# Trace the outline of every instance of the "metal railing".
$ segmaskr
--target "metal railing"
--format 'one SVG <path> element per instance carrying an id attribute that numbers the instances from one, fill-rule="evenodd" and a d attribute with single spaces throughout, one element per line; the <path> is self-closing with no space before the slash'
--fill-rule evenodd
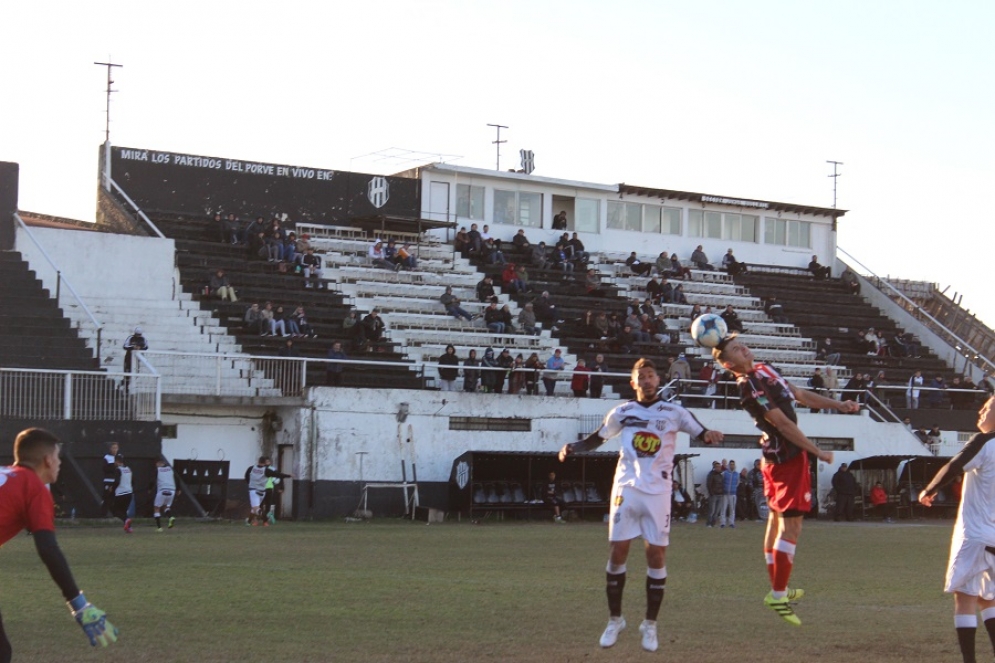
<path id="1" fill-rule="evenodd" d="M 165 238 L 165 236 L 141 209 L 124 191 L 113 179 L 108 179 L 109 183 L 112 189 L 118 193 L 140 218 L 144 221 L 157 237 L 161 238 Z"/>
<path id="2" fill-rule="evenodd" d="M 63 286 L 71 295 L 73 299 L 82 311 L 92 327 L 92 331 L 85 328 L 82 320 L 76 321 L 79 331 L 92 336 L 95 340 L 95 356 L 99 358 L 101 354 L 102 333 L 103 325 L 98 321 L 68 280 L 29 228 L 16 212 L 13 216 L 17 224 L 33 243 L 55 274 L 55 291 L 54 296 L 57 303 L 62 307 L 62 292 Z M 31 265 L 37 274 L 37 265 Z"/>
<path id="3" fill-rule="evenodd" d="M 972 353 L 974 359 L 979 360 L 986 366 L 986 372 L 992 372 L 995 368 L 995 364 L 980 351 L 964 340 L 895 287 L 887 280 L 877 275 L 865 265 L 842 248 L 837 246 L 837 250 L 847 256 L 863 269 L 874 279 L 870 282 L 875 284 L 879 290 L 883 290 L 880 284 L 886 286 L 896 297 L 910 306 L 913 314 L 927 327 L 959 352 L 966 349 Z"/>
<path id="4" fill-rule="evenodd" d="M 144 374 L 128 373 L 108 373 L 97 371 L 65 371 L 38 369 L 0 368 L 0 418 L 11 418 L 45 420 L 124 420 L 157 421 L 160 417 L 159 377 L 150 371 Z"/>

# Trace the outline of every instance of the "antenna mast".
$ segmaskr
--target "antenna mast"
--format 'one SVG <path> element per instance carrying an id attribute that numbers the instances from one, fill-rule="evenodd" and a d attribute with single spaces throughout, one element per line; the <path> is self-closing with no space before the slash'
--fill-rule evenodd
<path id="1" fill-rule="evenodd" d="M 94 62 L 95 65 L 107 67 L 106 105 L 105 113 L 106 117 L 105 126 L 105 142 L 109 143 L 110 106 L 111 94 L 117 91 L 112 89 L 113 80 L 112 79 L 112 68 L 116 67 L 123 68 L 123 65 L 106 62 Z"/>
<path id="2" fill-rule="evenodd" d="M 510 127 L 506 126 L 497 124 L 487 124 L 487 126 L 494 127 L 496 128 L 497 135 L 497 139 L 491 142 L 496 145 L 496 150 L 497 154 L 496 161 L 496 170 L 500 170 L 500 144 L 508 142 L 505 140 L 501 140 L 500 135 L 501 129 L 507 129 Z"/>

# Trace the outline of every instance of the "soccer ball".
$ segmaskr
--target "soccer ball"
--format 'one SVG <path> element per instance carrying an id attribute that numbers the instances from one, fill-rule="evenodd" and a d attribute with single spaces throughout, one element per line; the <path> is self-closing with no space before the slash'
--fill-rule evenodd
<path id="1" fill-rule="evenodd" d="M 714 314 L 706 314 L 700 316 L 694 320 L 691 326 L 691 335 L 694 341 L 700 346 L 708 348 L 714 348 L 728 335 L 728 328 L 725 321 L 721 316 Z"/>

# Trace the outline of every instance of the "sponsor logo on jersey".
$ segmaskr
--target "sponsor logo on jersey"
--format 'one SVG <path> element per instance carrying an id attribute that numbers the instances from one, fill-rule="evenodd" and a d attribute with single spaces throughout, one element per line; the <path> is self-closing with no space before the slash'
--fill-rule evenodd
<path id="1" fill-rule="evenodd" d="M 630 416 L 622 418 L 621 423 L 622 427 L 645 427 L 649 425 L 649 421 L 638 417 Z"/>
<path id="2" fill-rule="evenodd" d="M 640 431 L 633 436 L 632 441 L 632 446 L 638 457 L 651 457 L 656 455 L 659 451 L 661 447 L 661 438 L 652 432 L 644 431 Z"/>
<path id="3" fill-rule="evenodd" d="M 617 495 L 614 500 L 614 505 L 617 507 L 622 505 L 624 501 L 624 499 L 623 495 Z"/>
<path id="4" fill-rule="evenodd" d="M 806 503 L 810 503 L 812 498 L 812 496 L 811 492 L 806 492 L 804 495 L 804 500 Z"/>

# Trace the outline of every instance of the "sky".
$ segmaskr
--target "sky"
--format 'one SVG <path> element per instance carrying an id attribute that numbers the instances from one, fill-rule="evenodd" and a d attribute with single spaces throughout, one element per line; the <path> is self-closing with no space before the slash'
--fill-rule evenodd
<path id="1" fill-rule="evenodd" d="M 489 168 L 495 163 L 493 123 L 505 125 L 502 168 L 516 167 L 519 148 L 534 150 L 537 175 L 610 184 L 619 183 L 827 207 L 833 204 L 832 160 L 839 161 L 838 207 L 849 210 L 839 223 L 838 245 L 877 275 L 935 282 L 993 326 L 995 303 L 986 291 L 990 274 L 977 241 L 990 236 L 982 202 L 993 180 L 995 145 L 992 128 L 995 4 L 983 1 L 835 0 L 831 3 L 715 0 L 709 2 L 545 0 L 256 2 L 178 1 L 162 5 L 128 2 L 6 3 L 1 10 L 0 71 L 0 160 L 20 163 L 20 209 L 93 221 L 98 149 L 104 138 L 106 69 L 93 62 L 118 62 L 111 108 L 111 140 L 114 145 L 331 169 L 382 172 L 403 170 L 357 157 L 392 147 L 444 155 L 458 165 Z"/>

